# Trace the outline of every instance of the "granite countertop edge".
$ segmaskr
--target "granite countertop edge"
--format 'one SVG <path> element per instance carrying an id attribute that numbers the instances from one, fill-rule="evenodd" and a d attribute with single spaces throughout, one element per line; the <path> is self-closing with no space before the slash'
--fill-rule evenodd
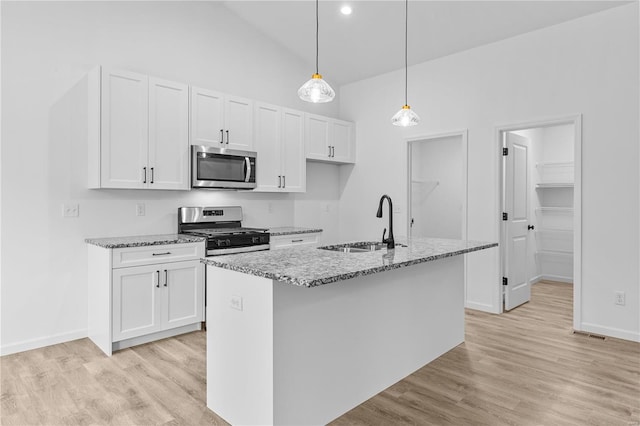
<path id="1" fill-rule="evenodd" d="M 292 227 L 276 227 L 272 228 L 269 228 L 269 232 L 271 236 L 281 236 L 302 234 L 319 233 L 323 232 L 323 229 L 319 228 L 314 228 Z"/>
<path id="2" fill-rule="evenodd" d="M 224 262 L 216 262 L 215 258 L 206 258 L 202 259 L 203 263 L 222 268 L 287 283 L 303 287 L 310 288 L 363 276 L 369 275 L 436 260 L 482 250 L 498 246 L 498 243 L 489 243 L 473 247 L 467 248 L 445 253 L 422 257 L 406 261 L 360 270 L 319 279 L 309 280 L 292 277 L 259 270 L 254 268 L 235 265 Z"/>
<path id="3" fill-rule="evenodd" d="M 118 237 L 96 238 L 86 238 L 85 243 L 108 249 L 138 247 L 173 244 L 181 244 L 203 242 L 207 239 L 203 237 L 181 234 L 161 234 L 159 235 L 150 235 L 130 236 Z"/>

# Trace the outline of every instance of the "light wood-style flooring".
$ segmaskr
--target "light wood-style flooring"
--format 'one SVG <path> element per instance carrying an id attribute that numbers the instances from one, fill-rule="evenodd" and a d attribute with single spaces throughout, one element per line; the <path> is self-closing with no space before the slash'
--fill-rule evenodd
<path id="1" fill-rule="evenodd" d="M 390 425 L 394 424 L 441 425 L 627 425 L 640 424 L 640 344 L 610 338 L 600 339 L 571 333 L 572 285 L 542 282 L 533 286 L 531 302 L 500 316 L 467 310 L 466 342 L 337 419 L 331 425 Z M 0 422 L 4 425 L 41 425 L 130 424 L 201 425 L 226 423 L 206 408 L 205 356 L 206 346 L 204 331 L 189 334 L 119 351 L 110 358 L 106 357 L 87 339 L 57 345 L 0 358 L 1 386 Z"/>

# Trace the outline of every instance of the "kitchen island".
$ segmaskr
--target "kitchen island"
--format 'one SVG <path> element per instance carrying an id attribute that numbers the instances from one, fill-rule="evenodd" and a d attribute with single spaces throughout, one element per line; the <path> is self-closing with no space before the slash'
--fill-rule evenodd
<path id="1" fill-rule="evenodd" d="M 492 243 L 437 239 L 412 239 L 390 250 L 351 253 L 313 248 L 298 248 L 205 258 L 207 272 L 207 406 L 232 424 L 326 424 L 464 341 L 464 254 L 497 246 Z"/>

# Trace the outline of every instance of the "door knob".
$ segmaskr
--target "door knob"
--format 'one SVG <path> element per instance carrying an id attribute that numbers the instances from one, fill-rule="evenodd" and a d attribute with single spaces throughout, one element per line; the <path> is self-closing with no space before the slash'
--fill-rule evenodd
<path id="1" fill-rule="evenodd" d="M 533 225 L 528 225 L 527 229 L 530 230 L 534 230 L 535 228 L 535 226 Z"/>

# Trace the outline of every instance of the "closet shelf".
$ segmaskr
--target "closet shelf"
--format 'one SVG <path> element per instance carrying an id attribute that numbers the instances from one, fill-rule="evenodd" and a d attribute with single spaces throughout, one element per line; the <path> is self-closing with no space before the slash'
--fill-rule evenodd
<path id="1" fill-rule="evenodd" d="M 536 189 L 557 188 L 573 188 L 575 183 L 571 182 L 555 182 L 553 183 L 540 183 L 536 184 Z"/>
<path id="2" fill-rule="evenodd" d="M 537 256 L 550 256 L 557 257 L 555 256 L 564 257 L 573 257 L 573 251 L 565 250 L 538 250 L 536 253 Z"/>
<path id="3" fill-rule="evenodd" d="M 535 209 L 536 214 L 537 213 L 552 213 L 573 214 L 574 210 L 573 207 L 540 207 Z"/>

